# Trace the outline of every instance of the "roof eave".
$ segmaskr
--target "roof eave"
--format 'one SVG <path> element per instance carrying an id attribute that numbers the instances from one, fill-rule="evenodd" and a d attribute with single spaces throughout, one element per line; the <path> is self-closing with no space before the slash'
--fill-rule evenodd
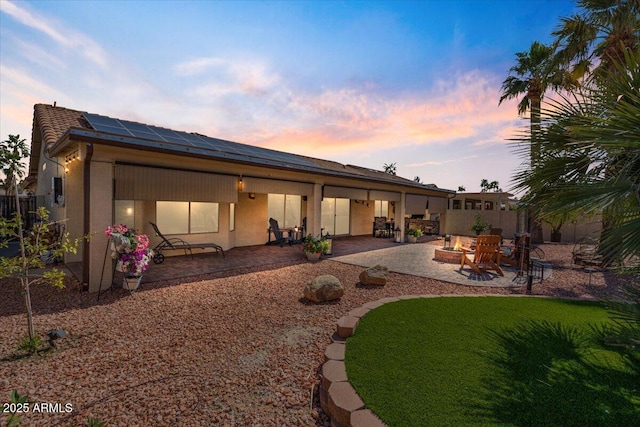
<path id="1" fill-rule="evenodd" d="M 179 155 L 212 160 L 211 156 L 196 152 L 198 150 L 192 150 L 169 144 L 162 144 L 158 147 L 158 143 L 136 138 L 131 138 L 78 128 L 69 128 L 61 138 L 49 148 L 51 155 L 57 155 L 65 151 L 75 142 L 84 142 L 109 145 L 124 148 L 135 149 L 166 154 L 175 154 L 178 147 Z M 375 177 L 360 176 L 352 173 L 335 171 L 319 168 L 302 168 L 295 165 L 283 165 L 261 159 L 254 161 L 248 160 L 225 153 L 221 153 L 220 160 L 231 163 L 255 166 L 265 166 L 266 162 L 270 168 L 289 171 L 315 173 L 325 176 L 348 178 L 366 182 L 374 182 L 382 184 L 400 186 L 429 192 L 444 193 L 454 193 L 456 191 L 436 188 L 427 188 L 421 184 L 415 183 L 401 183 L 390 180 L 386 180 Z"/>

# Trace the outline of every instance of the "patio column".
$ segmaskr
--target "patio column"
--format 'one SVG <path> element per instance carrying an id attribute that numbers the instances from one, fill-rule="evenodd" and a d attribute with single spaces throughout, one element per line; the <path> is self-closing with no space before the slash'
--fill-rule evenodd
<path id="1" fill-rule="evenodd" d="M 307 223 L 307 234 L 311 234 L 314 236 L 319 236 L 321 232 L 321 213 L 322 191 L 323 185 L 315 183 L 313 189 L 313 195 L 311 199 L 310 207 L 307 207 L 308 214 Z"/>
<path id="2" fill-rule="evenodd" d="M 89 244 L 89 252 L 87 256 L 88 264 L 89 292 L 96 292 L 101 288 L 100 279 L 102 275 L 102 269 L 106 262 L 102 285 L 103 290 L 110 286 L 112 278 L 112 272 L 110 258 L 105 259 L 107 243 L 104 231 L 108 225 L 112 224 L 113 201 L 112 190 L 114 176 L 112 164 L 104 162 L 91 162 L 90 180 L 88 184 L 90 191 L 88 203 L 91 208 L 91 214 L 88 223 L 88 231 L 95 234 Z"/>
<path id="3" fill-rule="evenodd" d="M 401 233 L 401 242 L 404 242 L 405 234 L 405 220 L 404 222 L 405 214 L 406 193 L 401 191 L 401 196 L 397 206 L 395 214 L 395 219 L 394 217 L 396 227 L 400 227 Z"/>

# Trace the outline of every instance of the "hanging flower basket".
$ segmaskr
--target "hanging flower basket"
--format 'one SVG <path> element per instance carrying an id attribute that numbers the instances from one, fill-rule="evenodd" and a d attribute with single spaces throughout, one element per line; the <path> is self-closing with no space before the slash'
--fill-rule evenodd
<path id="1" fill-rule="evenodd" d="M 131 291 L 133 290 L 137 290 L 139 287 L 142 279 L 142 275 L 134 275 L 132 274 L 126 273 L 123 278 L 123 288 Z"/>
<path id="2" fill-rule="evenodd" d="M 145 234 L 141 234 L 136 230 L 121 224 L 107 227 L 105 233 L 110 239 L 110 247 L 112 251 L 112 258 L 118 261 L 115 270 L 140 276 L 148 267 L 151 260 L 154 254 L 153 250 L 148 247 L 149 243 L 149 239 Z"/>

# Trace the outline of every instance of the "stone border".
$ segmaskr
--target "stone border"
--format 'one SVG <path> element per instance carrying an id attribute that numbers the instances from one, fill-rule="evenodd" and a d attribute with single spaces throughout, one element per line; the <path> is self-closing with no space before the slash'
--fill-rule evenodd
<path id="1" fill-rule="evenodd" d="M 388 297 L 367 303 L 360 307 L 352 310 L 336 321 L 336 332 L 331 338 L 333 342 L 326 349 L 324 355 L 325 361 L 321 369 L 321 381 L 319 390 L 320 406 L 330 417 L 332 427 L 387 427 L 371 410 L 367 409 L 364 403 L 348 380 L 345 363 L 346 339 L 354 333 L 361 318 L 371 310 L 387 303 L 401 300 L 433 296 L 425 296 L 409 295 L 398 297 Z"/>

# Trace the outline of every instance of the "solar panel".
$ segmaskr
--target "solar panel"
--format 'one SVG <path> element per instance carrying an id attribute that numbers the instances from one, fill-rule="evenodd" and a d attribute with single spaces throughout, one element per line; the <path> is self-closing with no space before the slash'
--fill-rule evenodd
<path id="1" fill-rule="evenodd" d="M 172 130 L 130 121 L 115 119 L 95 114 L 85 113 L 84 117 L 96 131 L 155 142 L 155 146 L 161 146 L 179 152 L 197 153 L 210 157 L 216 157 L 244 161 L 251 160 L 275 166 L 296 165 L 312 168 L 318 167 L 308 159 L 292 154 L 244 144 L 213 138 L 198 134 Z M 154 144 L 137 140 L 130 143 L 146 146 L 153 146 Z"/>

